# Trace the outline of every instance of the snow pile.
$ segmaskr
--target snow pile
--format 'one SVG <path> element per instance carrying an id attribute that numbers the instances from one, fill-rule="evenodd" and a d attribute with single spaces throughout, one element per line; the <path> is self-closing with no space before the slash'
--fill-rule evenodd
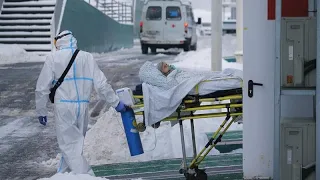
<path id="1" fill-rule="evenodd" d="M 94 177 L 90 175 L 86 174 L 81 174 L 77 175 L 72 173 L 67 173 L 61 174 L 63 173 L 58 173 L 53 176 L 49 178 L 42 178 L 38 180 L 107 180 L 109 179 L 98 177 Z"/>
<path id="2" fill-rule="evenodd" d="M 147 127 L 146 132 L 140 133 L 141 139 L 145 153 L 139 156 L 131 157 L 128 147 L 125 134 L 121 120 L 120 114 L 116 112 L 113 108 L 110 108 L 108 112 L 104 114 L 88 132 L 85 141 L 84 153 L 90 164 L 94 165 L 124 162 L 134 162 L 156 160 L 163 159 L 180 158 L 182 157 L 179 126 L 177 124 L 173 127 L 167 122 L 162 122 L 160 127 L 158 129 L 154 129 L 151 127 Z M 192 156 L 192 150 L 190 128 L 190 123 L 185 123 L 184 129 L 187 155 L 190 157 Z M 202 149 L 208 141 L 207 137 L 203 131 L 198 131 L 196 134 L 197 148 Z M 219 154 L 219 151 L 212 150 L 209 154 Z"/>
<path id="3" fill-rule="evenodd" d="M 0 44 L 0 64 L 10 64 L 24 62 L 41 62 L 45 61 L 45 56 L 38 56 L 38 55 L 26 52 L 25 50 L 18 45 L 13 44 L 13 45 Z"/>
<path id="4" fill-rule="evenodd" d="M 161 53 L 160 53 L 155 56 L 159 57 L 166 57 L 168 55 Z"/>
<path id="5" fill-rule="evenodd" d="M 79 174 L 67 173 L 61 174 L 63 173 L 58 173 L 53 176 L 49 178 L 42 178 L 37 180 L 108 180 L 108 179 L 100 177 L 96 177 L 86 174 Z M 131 179 L 134 180 L 143 180 L 140 178 L 136 179 Z"/>

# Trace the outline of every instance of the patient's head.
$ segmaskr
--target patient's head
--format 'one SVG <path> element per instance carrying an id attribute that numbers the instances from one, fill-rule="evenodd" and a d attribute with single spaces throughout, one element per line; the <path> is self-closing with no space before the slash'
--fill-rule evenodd
<path id="1" fill-rule="evenodd" d="M 168 64 L 165 62 L 161 62 L 159 63 L 158 63 L 157 67 L 159 71 L 161 71 L 164 75 L 168 75 L 166 74 L 170 73 L 170 68 L 169 64 Z"/>

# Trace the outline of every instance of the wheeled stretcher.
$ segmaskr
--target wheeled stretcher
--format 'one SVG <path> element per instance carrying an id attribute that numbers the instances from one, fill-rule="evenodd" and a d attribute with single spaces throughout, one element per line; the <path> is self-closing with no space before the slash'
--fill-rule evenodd
<path id="1" fill-rule="evenodd" d="M 183 160 L 179 172 L 184 175 L 187 179 L 206 179 L 207 176 L 204 170 L 198 168 L 200 163 L 203 161 L 206 156 L 221 140 L 224 134 L 234 122 L 242 123 L 242 87 L 223 90 L 212 91 L 211 93 L 202 93 L 205 92 L 209 92 L 205 85 L 201 87 L 206 91 L 199 91 L 201 83 L 200 83 L 183 99 L 180 105 L 172 115 L 163 119 L 162 121 L 175 121 L 179 122 L 183 157 Z M 194 119 L 211 118 L 215 117 L 225 117 L 225 119 L 206 145 L 200 152 L 199 154 L 197 153 L 195 136 L 194 125 Z M 183 128 L 183 120 L 190 120 L 192 137 L 193 151 L 193 160 L 188 166 L 186 159 L 187 159 Z M 133 107 L 136 116 L 144 116 L 143 106 L 144 108 L 142 86 L 141 84 L 136 86 L 135 90 L 133 90 L 133 96 L 135 100 Z M 207 113 L 197 114 L 194 112 L 201 110 L 217 110 L 221 108 L 221 111 L 216 113 Z M 145 129 L 145 118 L 143 118 L 143 123 L 138 125 L 137 129 L 142 133 Z M 201 102 L 209 102 L 216 103 L 218 104 L 205 105 Z M 157 128 L 161 124 L 158 122 L 152 125 L 152 127 Z M 207 82 L 207 85 L 215 85 L 211 83 Z"/>

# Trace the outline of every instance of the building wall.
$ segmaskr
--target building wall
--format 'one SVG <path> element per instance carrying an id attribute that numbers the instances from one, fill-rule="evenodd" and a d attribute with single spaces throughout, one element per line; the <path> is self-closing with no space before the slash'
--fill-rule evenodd
<path id="1" fill-rule="evenodd" d="M 83 50 L 97 53 L 108 52 L 123 48 L 129 48 L 133 47 L 133 26 L 131 25 L 120 24 L 111 18 L 101 12 L 84 1 L 80 0 L 67 0 L 61 22 L 60 31 L 69 30 L 73 32 L 78 41 L 78 47 Z"/>

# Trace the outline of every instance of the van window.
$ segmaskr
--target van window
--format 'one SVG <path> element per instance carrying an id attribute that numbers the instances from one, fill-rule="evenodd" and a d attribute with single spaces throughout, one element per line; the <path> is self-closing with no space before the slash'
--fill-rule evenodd
<path id="1" fill-rule="evenodd" d="M 181 11 L 179 7 L 167 7 L 166 10 L 166 19 L 169 20 L 181 20 Z"/>
<path id="2" fill-rule="evenodd" d="M 187 12 L 187 17 L 188 21 L 193 22 L 194 22 L 194 16 L 191 8 L 189 7 L 186 8 Z"/>
<path id="3" fill-rule="evenodd" d="M 146 19 L 149 20 L 161 20 L 162 18 L 162 8 L 158 6 L 151 6 L 149 7 L 148 7 L 146 15 Z"/>

